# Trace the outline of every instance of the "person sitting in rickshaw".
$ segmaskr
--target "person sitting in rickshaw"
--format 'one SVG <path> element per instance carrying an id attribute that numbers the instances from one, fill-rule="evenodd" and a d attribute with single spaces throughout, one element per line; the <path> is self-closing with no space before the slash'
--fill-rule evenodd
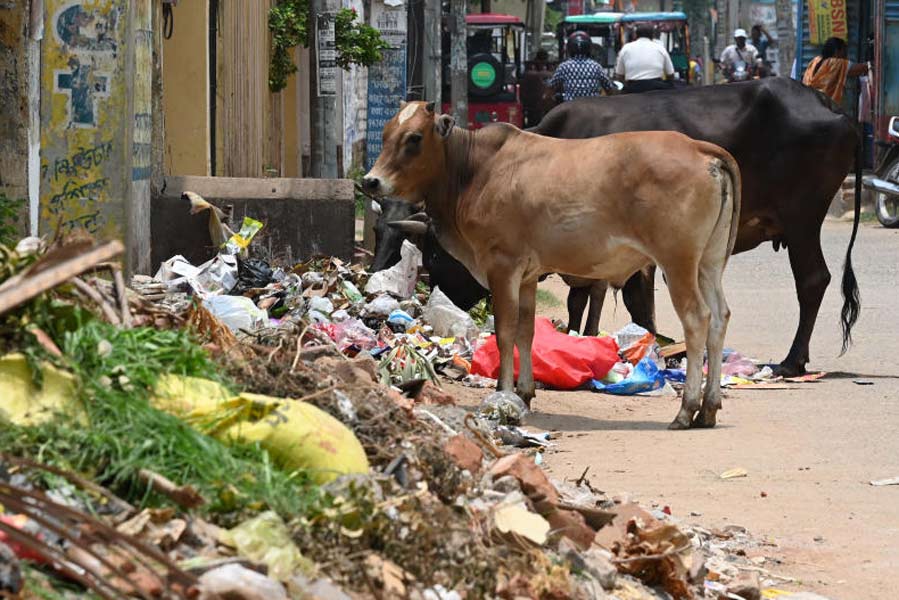
<path id="1" fill-rule="evenodd" d="M 600 95 L 600 90 L 613 91 L 615 87 L 600 64 L 590 57 L 591 43 L 589 35 L 582 31 L 575 31 L 568 38 L 567 47 L 570 58 L 561 63 L 548 81 L 547 85 L 561 92 L 562 100 L 566 102 L 581 97 L 594 97 Z"/>
<path id="2" fill-rule="evenodd" d="M 675 71 L 669 54 L 665 47 L 660 43 L 653 41 L 654 27 L 649 24 L 639 24 L 636 29 L 637 39 L 623 46 L 618 55 L 616 66 L 616 76 L 625 83 L 623 93 L 637 93 L 660 89 L 669 89 L 673 87 L 673 78 Z"/>

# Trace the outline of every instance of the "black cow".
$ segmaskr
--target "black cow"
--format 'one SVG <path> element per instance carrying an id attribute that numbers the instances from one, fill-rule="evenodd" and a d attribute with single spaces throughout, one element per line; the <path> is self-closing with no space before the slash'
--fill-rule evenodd
<path id="1" fill-rule="evenodd" d="M 469 310 L 481 300 L 489 295 L 489 291 L 478 283 L 464 266 L 441 247 L 424 214 L 417 214 L 413 205 L 402 200 L 389 198 L 373 201 L 373 207 L 378 214 L 378 218 L 375 224 L 375 253 L 371 268 L 372 272 L 386 269 L 399 261 L 402 242 L 407 238 L 418 246 L 422 252 L 422 264 L 428 272 L 431 286 L 440 288 L 456 305 L 464 310 Z"/>
<path id="2" fill-rule="evenodd" d="M 672 130 L 722 146 L 736 158 L 742 171 L 743 192 L 739 233 L 734 253 L 746 251 L 771 240 L 775 249 L 787 247 L 800 305 L 799 325 L 789 353 L 779 367 L 782 375 L 802 374 L 809 359 L 809 342 L 823 296 L 831 278 L 821 249 L 820 232 L 828 207 L 851 167 L 860 148 L 857 124 L 826 96 L 789 78 L 777 77 L 741 83 L 698 87 L 679 90 L 575 100 L 554 108 L 532 132 L 553 137 L 576 139 L 629 131 Z M 851 264 L 851 252 L 858 229 L 860 193 L 860 161 L 856 161 L 856 204 L 855 219 L 845 261 L 842 285 L 844 303 L 841 315 L 844 352 L 851 341 L 851 329 L 857 319 L 860 308 L 857 285 Z M 651 314 L 652 280 L 637 274 L 625 285 L 625 300 L 631 295 L 629 308 Z"/>

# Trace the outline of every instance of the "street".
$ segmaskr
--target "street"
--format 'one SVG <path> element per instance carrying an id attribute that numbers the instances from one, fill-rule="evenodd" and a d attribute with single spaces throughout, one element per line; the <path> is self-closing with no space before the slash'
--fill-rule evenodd
<path id="1" fill-rule="evenodd" d="M 863 312 L 854 332 L 855 346 L 841 358 L 838 319 L 841 301 L 838 283 L 851 223 L 826 222 L 822 245 L 833 276 L 812 338 L 810 371 L 828 371 L 828 377 L 817 383 L 796 384 L 787 390 L 744 390 L 727 392 L 716 429 L 672 432 L 665 429 L 680 405 L 675 398 L 614 397 L 586 392 L 539 392 L 528 424 L 539 429 L 558 431 L 558 446 L 546 455 L 547 468 L 554 478 L 577 479 L 588 465 L 591 484 L 609 494 L 628 494 L 632 499 L 669 506 L 675 516 L 708 528 L 736 524 L 774 544 L 758 551 L 783 563 L 764 562 L 766 570 L 798 579 L 779 588 L 813 590 L 838 600 L 858 600 L 887 597 L 894 586 L 890 573 L 899 572 L 899 486 L 873 487 L 867 482 L 899 475 L 899 440 L 894 431 L 899 418 L 899 369 L 895 366 L 899 347 L 894 323 L 899 250 L 899 231 L 884 230 L 877 223 L 862 225 L 853 257 L 862 297 Z M 732 314 L 726 345 L 759 360 L 776 362 L 784 357 L 794 334 L 798 310 L 787 255 L 765 246 L 733 258 L 725 275 L 725 288 Z M 656 297 L 660 332 L 680 340 L 680 328 L 659 275 Z M 628 321 L 626 309 L 610 297 L 606 303 L 600 327 L 611 332 Z M 567 289 L 555 276 L 543 286 L 564 302 Z M 722 480 L 717 475 L 736 466 L 748 470 L 748 477 Z M 542 312 L 548 316 L 566 319 L 564 305 Z"/>

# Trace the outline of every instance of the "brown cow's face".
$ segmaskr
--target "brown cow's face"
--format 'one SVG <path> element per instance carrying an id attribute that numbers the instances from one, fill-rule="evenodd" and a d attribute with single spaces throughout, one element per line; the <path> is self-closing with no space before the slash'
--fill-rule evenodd
<path id="1" fill-rule="evenodd" d="M 382 196 L 396 196 L 414 203 L 420 202 L 426 189 L 443 175 L 445 170 L 444 144 L 453 126 L 453 118 L 447 115 L 435 115 L 434 103 L 410 102 L 401 104 L 400 111 L 386 125 L 383 134 L 383 148 L 373 168 L 363 179 L 363 188 L 370 193 Z"/>

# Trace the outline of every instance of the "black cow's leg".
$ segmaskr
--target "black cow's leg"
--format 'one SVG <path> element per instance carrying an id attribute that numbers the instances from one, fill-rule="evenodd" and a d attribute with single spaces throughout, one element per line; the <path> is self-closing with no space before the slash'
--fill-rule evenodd
<path id="1" fill-rule="evenodd" d="M 622 289 L 623 300 L 633 322 L 653 333 L 657 333 L 655 323 L 654 286 L 656 266 L 652 265 L 630 276 Z"/>
<path id="2" fill-rule="evenodd" d="M 597 336 L 599 329 L 599 322 L 608 284 L 605 280 L 596 280 L 589 288 L 589 309 L 584 331 L 584 336 Z"/>
<path id="3" fill-rule="evenodd" d="M 585 287 L 577 287 L 571 286 L 567 297 L 568 319 L 568 330 L 580 333 L 582 317 L 589 297 L 589 288 Z"/>
<path id="4" fill-rule="evenodd" d="M 789 353 L 776 370 L 776 374 L 786 376 L 797 376 L 805 373 L 805 366 L 809 360 L 809 344 L 821 303 L 831 277 L 824 258 L 820 242 L 820 229 L 813 234 L 797 239 L 788 239 L 788 251 L 800 307 L 799 324 Z"/>

